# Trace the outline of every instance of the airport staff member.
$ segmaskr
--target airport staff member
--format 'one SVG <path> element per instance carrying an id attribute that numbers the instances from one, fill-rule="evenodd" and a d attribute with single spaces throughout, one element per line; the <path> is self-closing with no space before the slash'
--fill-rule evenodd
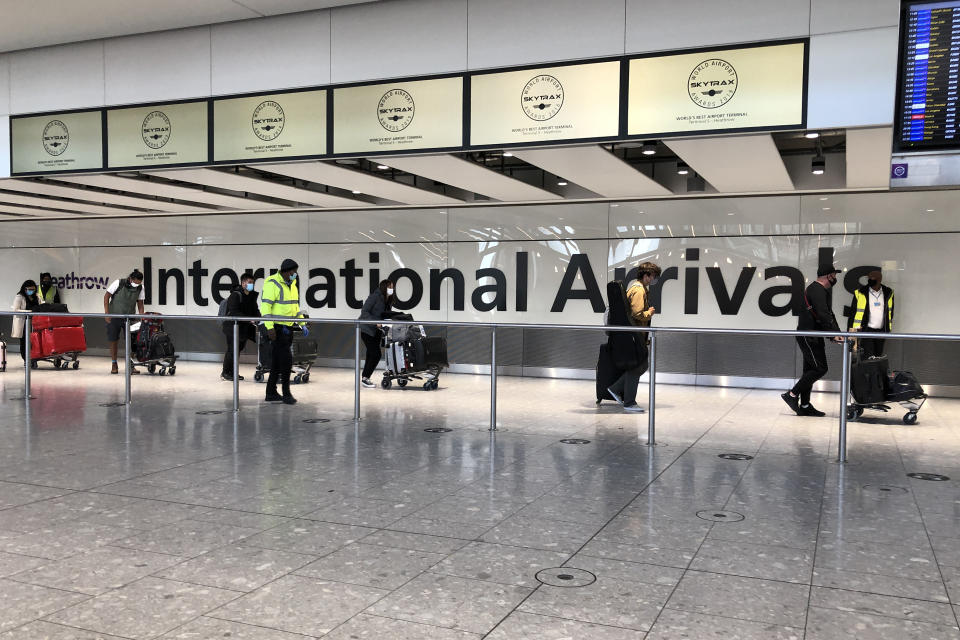
<path id="1" fill-rule="evenodd" d="M 135 268 L 128 277 L 115 280 L 108 286 L 103 298 L 104 314 L 144 314 L 144 308 L 145 292 L 142 286 L 144 274 Z M 107 338 L 110 345 L 110 352 L 112 361 L 111 374 L 118 374 L 117 356 L 118 352 L 118 342 L 125 325 L 125 320 L 121 318 L 106 318 L 107 330 Z M 132 366 L 132 354 L 126 354 L 127 360 L 126 366 L 131 368 L 131 375 L 140 374 L 138 370 Z"/>
<path id="2" fill-rule="evenodd" d="M 626 295 L 629 305 L 630 321 L 633 326 L 650 326 L 653 316 L 656 312 L 655 308 L 649 304 L 649 287 L 656 283 L 661 274 L 661 269 L 657 264 L 650 262 L 645 262 L 638 265 L 638 277 L 627 290 Z M 649 365 L 649 357 L 645 357 L 643 361 L 637 368 L 626 371 L 607 389 L 610 395 L 623 406 L 624 411 L 638 413 L 644 410 L 635 402 L 640 378 L 646 371 Z M 647 333 L 633 336 L 638 341 L 648 342 Z"/>
<path id="3" fill-rule="evenodd" d="M 299 305 L 299 295 L 297 283 L 297 272 L 298 264 L 293 260 L 288 258 L 283 260 L 279 272 L 267 278 L 264 283 L 261 298 L 260 312 L 265 319 L 263 326 L 271 343 L 272 362 L 269 373 L 265 398 L 266 402 L 280 402 L 291 405 L 297 403 L 289 388 L 293 358 L 291 349 L 294 320 L 301 316 Z M 281 383 L 282 395 L 277 392 L 277 381 Z"/>
<path id="4" fill-rule="evenodd" d="M 786 404 L 799 416 L 825 416 L 824 412 L 818 410 L 809 402 L 813 384 L 824 376 L 828 370 L 824 339 L 820 337 L 797 336 L 797 340 L 803 359 L 803 372 L 801 377 L 791 390 L 780 395 Z M 804 293 L 804 304 L 800 311 L 797 331 L 827 331 L 841 333 L 832 309 L 832 288 L 837 282 L 836 274 L 842 273 L 831 265 L 820 265 L 817 272 L 817 279 L 807 287 Z M 833 341 L 837 343 L 843 343 L 842 336 L 834 336 Z"/>
<path id="5" fill-rule="evenodd" d="M 892 331 L 892 323 L 894 312 L 894 297 L 893 290 L 889 287 L 882 285 L 882 272 L 878 270 L 869 272 L 867 284 L 857 289 L 854 293 L 852 304 L 853 314 L 851 330 L 855 332 L 876 333 L 888 333 Z M 859 340 L 865 358 L 882 356 L 884 351 L 885 338 L 864 338 Z"/>
<path id="6" fill-rule="evenodd" d="M 240 276 L 240 284 L 229 295 L 226 301 L 226 316 L 253 317 L 259 317 L 260 313 L 257 300 L 258 294 L 254 289 L 255 278 L 252 273 L 246 272 Z M 233 327 L 235 323 L 225 321 L 221 326 L 226 339 L 226 352 L 224 357 L 221 375 L 221 380 L 232 380 L 233 372 Z M 238 331 L 238 350 L 243 351 L 246 341 L 256 341 L 256 322 L 244 322 L 239 324 Z M 238 380 L 244 380 L 243 376 L 238 375 Z"/>
<path id="7" fill-rule="evenodd" d="M 48 272 L 44 272 L 40 274 L 40 282 L 39 297 L 43 303 L 60 303 L 61 301 L 59 294 L 59 290 L 53 282 L 51 274 Z"/>

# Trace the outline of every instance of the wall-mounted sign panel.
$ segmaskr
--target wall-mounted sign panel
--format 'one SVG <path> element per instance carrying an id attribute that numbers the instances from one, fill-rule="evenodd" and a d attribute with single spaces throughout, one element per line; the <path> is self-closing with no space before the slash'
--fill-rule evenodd
<path id="1" fill-rule="evenodd" d="M 102 113 L 98 111 L 59 114 L 11 119 L 12 175 L 47 172 L 103 169 L 102 138 Z"/>
<path id="2" fill-rule="evenodd" d="M 214 162 L 325 155 L 327 151 L 327 121 L 326 112 L 327 90 L 316 90 L 218 100 L 214 100 Z"/>
<path id="3" fill-rule="evenodd" d="M 628 135 L 648 136 L 683 133 L 769 128 L 802 127 L 805 123 L 805 42 L 710 51 L 684 54 L 637 58 L 629 61 Z"/>
<path id="4" fill-rule="evenodd" d="M 108 167 L 112 168 L 201 163 L 208 162 L 208 128 L 207 101 L 115 109 L 107 111 Z"/>
<path id="5" fill-rule="evenodd" d="M 333 94 L 334 108 L 334 153 L 391 152 L 427 149 L 456 148 L 463 146 L 463 78 L 456 77 L 420 81 L 388 83 L 335 89 Z"/>
<path id="6" fill-rule="evenodd" d="M 620 83 L 620 61 L 549 67 L 527 70 L 474 75 L 470 77 L 471 91 L 470 146 L 531 143 L 611 137 L 617 136 L 619 127 Z"/>

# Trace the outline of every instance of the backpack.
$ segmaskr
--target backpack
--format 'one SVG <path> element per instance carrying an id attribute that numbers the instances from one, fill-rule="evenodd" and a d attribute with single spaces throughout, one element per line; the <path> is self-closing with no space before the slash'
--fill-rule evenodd
<path id="1" fill-rule="evenodd" d="M 227 297 L 223 299 L 219 305 L 218 310 L 217 316 L 220 318 L 227 318 L 227 312 L 229 299 L 237 292 L 231 292 Z M 218 319 L 217 322 L 218 326 L 223 326 L 226 321 L 222 319 Z"/>

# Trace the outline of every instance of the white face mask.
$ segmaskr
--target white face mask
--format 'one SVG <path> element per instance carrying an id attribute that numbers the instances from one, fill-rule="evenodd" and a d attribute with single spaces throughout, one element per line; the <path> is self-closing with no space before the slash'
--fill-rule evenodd
<path id="1" fill-rule="evenodd" d="M 132 288 L 138 288 L 142 285 L 139 283 L 138 283 L 132 281 L 129 283 Z"/>
<path id="2" fill-rule="evenodd" d="M 387 290 L 386 291 L 388 296 L 392 296 L 394 293 L 394 289 L 392 288 L 387 288 Z"/>

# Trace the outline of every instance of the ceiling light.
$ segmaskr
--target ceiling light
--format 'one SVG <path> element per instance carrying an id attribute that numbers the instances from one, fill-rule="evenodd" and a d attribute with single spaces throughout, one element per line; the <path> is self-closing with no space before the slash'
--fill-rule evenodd
<path id="1" fill-rule="evenodd" d="M 567 186 L 568 184 L 568 182 L 563 180 L 558 180 L 557 185 L 560 186 Z"/>
<path id="2" fill-rule="evenodd" d="M 822 197 L 821 196 L 820 201 L 826 201 L 830 198 L 826 197 Z"/>
<path id="3" fill-rule="evenodd" d="M 656 141 L 647 141 L 642 144 L 641 151 L 643 155 L 656 155 Z"/>
<path id="4" fill-rule="evenodd" d="M 352 193 L 356 195 L 363 193 L 359 190 L 352 190 Z"/>
<path id="5" fill-rule="evenodd" d="M 926 212 L 929 213 L 935 212 L 935 210 L 933 209 L 926 209 Z"/>
<path id="6" fill-rule="evenodd" d="M 378 164 L 377 167 L 378 170 L 386 170 L 390 168 L 389 166 L 381 164 Z"/>
<path id="7" fill-rule="evenodd" d="M 808 132 L 804 134 L 804 137 L 808 139 L 816 139 L 820 137 L 820 133 L 818 132 Z"/>
<path id="8" fill-rule="evenodd" d="M 823 207 L 822 210 L 825 211 L 829 211 L 832 209 L 829 207 Z"/>
<path id="9" fill-rule="evenodd" d="M 825 160 L 822 156 L 818 156 L 813 158 L 811 162 L 811 173 L 815 175 L 823 175 L 825 171 Z"/>
<path id="10" fill-rule="evenodd" d="M 505 157 L 513 157 L 514 155 L 513 153 L 508 151 L 504 151 L 502 155 Z"/>
<path id="11" fill-rule="evenodd" d="M 353 158 L 341 158 L 334 161 L 336 164 L 345 165 L 358 165 L 360 160 Z"/>
<path id="12" fill-rule="evenodd" d="M 689 175 L 689 167 L 686 163 L 682 161 L 678 161 L 677 166 L 677 175 Z"/>
<path id="13" fill-rule="evenodd" d="M 727 215 L 729 216 L 733 216 L 736 214 L 733 212 L 728 212 Z"/>

